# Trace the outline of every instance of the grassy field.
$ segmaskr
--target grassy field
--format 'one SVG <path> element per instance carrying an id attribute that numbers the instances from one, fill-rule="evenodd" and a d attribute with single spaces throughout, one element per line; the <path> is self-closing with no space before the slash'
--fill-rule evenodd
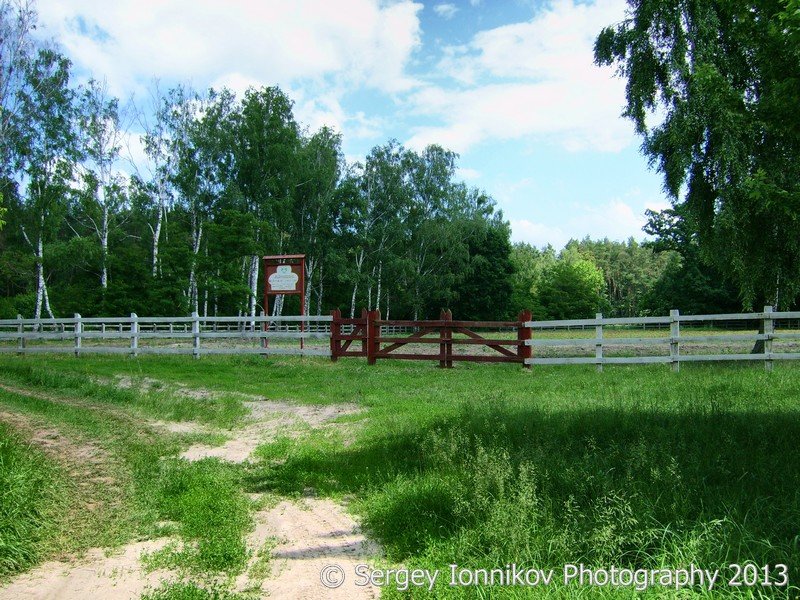
<path id="1" fill-rule="evenodd" d="M 0 382 L 39 393 L 39 399 L 0 390 L 0 407 L 94 440 L 106 450 L 119 491 L 95 519 L 79 519 L 53 498 L 52 480 L 65 476 L 64 466 L 24 442 L 26 432 L 0 428 L 0 481 L 5 484 L 0 509 L 0 577 L 7 577 L 53 554 L 54 540 L 74 529 L 74 550 L 169 533 L 193 543 L 153 559 L 187 569 L 186 583 L 155 593 L 152 597 L 202 597 L 200 588 L 223 592 L 213 574 L 239 574 L 246 559 L 242 539 L 249 527 L 253 494 L 297 497 L 313 488 L 317 495 L 344 498 L 385 551 L 385 564 L 441 570 L 448 575 L 450 563 L 466 569 L 503 568 L 508 564 L 561 571 L 566 563 L 606 568 L 656 569 L 695 566 L 722 571 L 714 591 L 652 587 L 644 597 L 796 597 L 800 592 L 800 367 L 781 363 L 771 374 L 754 365 L 687 365 L 677 374 L 664 367 L 610 367 L 598 374 L 590 367 L 550 367 L 529 371 L 506 365 L 460 365 L 454 370 L 438 370 L 433 365 L 384 362 L 373 368 L 358 360 L 301 359 L 142 357 L 0 357 Z M 230 465 L 211 459 L 192 464 L 175 457 L 193 436 L 158 434 L 140 424 L 149 419 L 202 422 L 223 433 L 240 423 L 245 413 L 236 392 L 305 404 L 357 403 L 365 411 L 342 418 L 352 422 L 353 439 L 332 433 L 279 437 L 263 444 L 250 464 Z M 633 587 L 541 586 L 536 588 L 487 586 L 450 587 L 441 580 L 429 596 L 482 598 L 549 597 L 639 597 Z M 790 587 L 729 587 L 730 564 L 787 565 Z M 177 385 L 220 392 L 218 396 L 192 398 L 172 393 Z M 120 380 L 164 382 L 145 392 L 113 385 Z M 385 588 L 384 596 L 425 596 L 419 589 L 402 592 Z M 74 495 L 98 493 L 90 488 L 75 490 Z"/>

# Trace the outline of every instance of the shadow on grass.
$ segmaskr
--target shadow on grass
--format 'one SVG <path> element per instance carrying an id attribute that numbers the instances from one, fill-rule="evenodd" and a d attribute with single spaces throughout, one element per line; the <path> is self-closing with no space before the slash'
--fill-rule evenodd
<path id="1" fill-rule="evenodd" d="M 311 440 L 281 440 L 260 450 L 263 461 L 249 472 L 246 485 L 253 491 L 299 493 L 310 486 L 323 494 L 352 493 L 363 499 L 357 506 L 369 531 L 383 543 L 390 559 L 422 562 L 451 561 L 485 566 L 527 561 L 540 565 L 560 565 L 571 562 L 644 568 L 693 563 L 704 566 L 750 561 L 760 564 L 786 563 L 791 568 L 790 580 L 797 581 L 800 556 L 800 412 L 730 412 L 711 407 L 707 410 L 592 409 L 552 411 L 510 409 L 466 403 L 454 414 L 417 429 L 399 424 L 376 434 L 374 429 L 352 447 Z"/>

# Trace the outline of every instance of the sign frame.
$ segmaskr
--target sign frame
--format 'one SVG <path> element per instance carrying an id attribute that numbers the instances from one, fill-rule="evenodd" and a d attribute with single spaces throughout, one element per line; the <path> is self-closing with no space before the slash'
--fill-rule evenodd
<path id="1" fill-rule="evenodd" d="M 269 301 L 270 296 L 287 295 L 300 295 L 300 316 L 305 316 L 305 254 L 293 254 L 291 255 L 279 255 L 263 256 L 264 280 L 264 307 L 265 315 L 269 316 L 270 312 Z M 284 277 L 290 273 L 296 275 L 295 289 L 273 289 L 273 282 L 284 282 L 291 281 L 291 276 Z M 300 321 L 300 331 L 303 332 L 305 328 L 305 322 Z M 270 323 L 264 323 L 264 330 L 269 329 Z M 304 341 L 301 337 L 300 342 L 301 350 L 304 346 Z M 288 265 L 290 270 L 285 269 Z"/>

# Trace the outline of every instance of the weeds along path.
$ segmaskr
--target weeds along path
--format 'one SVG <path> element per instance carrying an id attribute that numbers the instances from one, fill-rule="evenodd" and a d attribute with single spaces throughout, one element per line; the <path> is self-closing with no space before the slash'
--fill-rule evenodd
<path id="1" fill-rule="evenodd" d="M 313 431 L 332 432 L 336 439 L 347 445 L 354 439 L 355 422 L 336 422 L 340 416 L 356 414 L 363 409 L 353 404 L 306 405 L 236 394 L 244 419 L 232 429 L 219 422 L 153 420 L 166 396 L 176 395 L 210 407 L 223 401 L 220 392 L 146 380 L 142 389 L 136 380 L 104 381 L 100 386 L 131 388 L 127 394 L 152 394 L 153 403 L 145 406 L 137 396 L 131 404 L 112 397 L 107 401 L 96 389 L 86 394 L 71 382 L 65 387 L 31 382 L 33 388 L 26 388 L 24 380 L 0 384 L 0 418 L 62 465 L 69 479 L 77 482 L 75 513 L 96 528 L 99 521 L 112 526 L 119 515 L 101 516 L 111 498 L 116 512 L 132 507 L 131 490 L 142 483 L 130 481 L 129 465 L 133 446 L 161 445 L 160 449 L 149 454 L 148 463 L 158 463 L 160 456 L 174 457 L 195 435 L 205 443 L 192 445 L 179 456 L 187 460 L 168 459 L 172 474 L 165 479 L 200 477 L 214 463 L 194 462 L 204 458 L 220 458 L 218 465 L 235 479 L 257 446 L 280 437 L 297 437 Z M 353 585 L 355 565 L 370 562 L 381 553 L 376 545 L 367 540 L 344 506 L 329 499 L 306 498 L 300 501 L 279 500 L 277 504 L 251 513 L 253 528 L 240 531 L 247 549 L 243 564 L 228 571 L 234 577 L 225 587 L 229 592 L 260 597 L 317 599 L 330 598 L 377 598 L 380 590 Z M 103 544 L 85 544 L 72 554 L 60 554 L 0 586 L 0 600 L 22 599 L 137 598 L 158 587 L 171 593 L 185 584 L 200 592 L 192 581 L 214 581 L 214 573 L 194 570 L 191 560 L 169 550 L 171 541 L 197 539 L 180 524 L 185 518 L 194 523 L 198 516 L 180 515 L 167 537 L 123 544 L 137 535 L 130 524 L 111 550 Z M 347 576 L 344 585 L 333 591 L 320 583 L 321 569 L 331 564 L 339 565 Z M 158 555 L 165 552 L 179 561 L 143 567 L 142 554 Z M 217 482 L 208 480 L 191 502 L 217 491 Z M 196 527 L 207 528 L 212 543 L 217 525 L 196 523 Z M 228 441 L 216 446 L 206 443 L 214 438 Z M 244 495 L 239 483 L 234 484 L 235 494 Z M 65 529 L 75 529 L 75 523 L 67 523 Z"/>
<path id="2" fill-rule="evenodd" d="M 240 463 L 248 460 L 259 445 L 275 439 L 280 435 L 294 437 L 311 429 L 319 429 L 327 427 L 335 427 L 341 431 L 346 430 L 346 426 L 333 422 L 339 417 L 358 413 L 361 409 L 355 405 L 331 405 L 317 406 L 297 405 L 286 402 L 263 400 L 249 400 L 243 403 L 250 413 L 249 422 L 235 433 L 231 439 L 219 446 L 212 446 L 205 444 L 195 444 L 182 453 L 181 457 L 191 461 L 212 457 L 231 462 Z M 202 428 L 187 429 L 185 424 L 175 424 L 173 431 L 203 432 Z M 348 436 L 344 437 L 345 444 L 352 439 Z"/>
<path id="3" fill-rule="evenodd" d="M 167 539 L 136 542 L 113 548 L 93 548 L 82 552 L 94 539 L 107 540 L 101 529 L 118 525 L 126 508 L 127 491 L 119 458 L 103 444 L 53 422 L 48 418 L 13 408 L 4 402 L 0 411 L 0 419 L 59 466 L 65 477 L 63 493 L 67 505 L 55 538 L 48 543 L 44 552 L 53 558 L 0 585 L 0 599 L 57 598 L 61 600 L 76 600 L 86 598 L 137 598 L 148 588 L 157 585 L 168 573 L 161 571 L 144 573 L 140 561 L 141 553 L 156 551 L 167 543 Z M 84 406 L 88 404 L 41 392 L 34 392 L 0 383 L 0 390 L 6 393 L 52 403 Z"/>
<path id="4" fill-rule="evenodd" d="M 242 393 L 220 392 L 208 389 L 176 385 L 148 377 L 134 378 L 127 376 L 119 376 L 114 379 L 106 379 L 101 382 L 127 390 L 132 389 L 142 393 L 167 390 L 172 394 L 200 402 L 211 401 L 233 396 L 239 399 L 246 414 L 244 424 L 231 431 L 231 439 L 219 445 L 200 443 L 194 444 L 182 453 L 181 457 L 191 461 L 214 458 L 234 463 L 242 463 L 250 459 L 256 448 L 263 443 L 273 441 L 279 436 L 296 437 L 309 431 L 332 428 L 340 434 L 344 444 L 350 444 L 354 438 L 353 423 L 341 423 L 336 421 L 341 417 L 360 413 L 363 409 L 356 404 L 344 403 L 317 405 L 300 404 L 277 400 L 270 400 L 260 396 Z M 219 433 L 218 428 L 192 421 L 159 421 L 149 422 L 155 428 L 178 434 L 208 434 Z"/>

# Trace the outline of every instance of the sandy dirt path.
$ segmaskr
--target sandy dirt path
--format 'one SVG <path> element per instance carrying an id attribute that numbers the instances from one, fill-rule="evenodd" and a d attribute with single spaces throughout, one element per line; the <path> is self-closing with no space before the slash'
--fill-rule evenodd
<path id="1" fill-rule="evenodd" d="M 256 513 L 256 527 L 250 538 L 250 545 L 256 547 L 274 539 L 274 546 L 271 551 L 271 573 L 260 585 L 261 594 L 271 598 L 289 598 L 307 600 L 355 600 L 379 598 L 380 588 L 356 586 L 354 579 L 355 567 L 359 564 L 369 564 L 380 552 L 380 548 L 362 534 L 357 524 L 341 505 L 329 499 L 306 498 L 297 502 L 281 501 L 276 507 Z M 239 585 L 247 587 L 240 577 Z M 323 578 L 330 586 L 322 584 Z"/>
<path id="2" fill-rule="evenodd" d="M 168 543 L 167 539 L 131 543 L 115 550 L 91 549 L 81 559 L 68 562 L 48 561 L 15 578 L 5 587 L 0 588 L 0 600 L 82 600 L 91 598 L 101 600 L 111 599 L 130 600 L 138 599 L 147 589 L 156 587 L 171 575 L 168 571 L 154 571 L 148 574 L 143 570 L 140 559 L 142 554 L 161 549 Z"/>

